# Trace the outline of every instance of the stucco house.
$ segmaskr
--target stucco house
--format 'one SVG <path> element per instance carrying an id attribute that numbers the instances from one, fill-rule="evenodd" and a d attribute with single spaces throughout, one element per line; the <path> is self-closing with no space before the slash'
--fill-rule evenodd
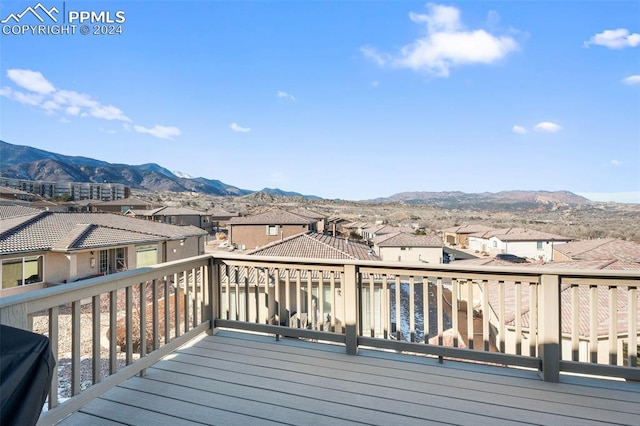
<path id="1" fill-rule="evenodd" d="M 442 230 L 443 241 L 447 244 L 460 246 L 464 248 L 469 246 L 469 235 L 479 233 L 481 233 L 493 230 L 491 227 L 477 224 L 467 224 L 460 226 L 456 226 Z"/>
<path id="2" fill-rule="evenodd" d="M 414 233 L 398 232 L 388 234 L 384 234 L 373 239 L 373 247 L 376 254 L 384 261 L 413 262 L 419 262 L 437 264 L 443 263 L 443 243 L 439 237 L 432 235 L 417 235 Z"/>
<path id="3" fill-rule="evenodd" d="M 0 206 L 0 296 L 43 287 L 53 284 L 75 281 L 79 279 L 195 256 L 204 253 L 206 231 L 192 226 L 177 226 L 152 222 L 106 213 L 65 213 L 49 212 L 17 206 Z"/>
<path id="4" fill-rule="evenodd" d="M 288 209 L 289 212 L 305 217 L 316 220 L 317 222 L 316 227 L 316 231 L 320 233 L 325 233 L 328 229 L 328 217 L 325 215 L 316 211 L 306 208 L 300 207 L 295 209 Z"/>
<path id="5" fill-rule="evenodd" d="M 133 197 L 126 198 L 102 202 L 96 201 L 91 203 L 92 211 L 108 212 L 122 214 L 130 210 L 150 210 L 159 207 L 155 202 L 141 200 Z"/>
<path id="6" fill-rule="evenodd" d="M 361 229 L 361 236 L 367 241 L 371 242 L 378 237 L 385 235 L 393 234 L 398 232 L 409 233 L 414 233 L 415 231 L 408 227 L 400 227 L 384 224 L 378 224 L 365 227 Z"/>
<path id="7" fill-rule="evenodd" d="M 250 216 L 231 218 L 227 223 L 228 235 L 228 239 L 231 245 L 241 250 L 252 249 L 295 235 L 308 231 L 317 231 L 317 220 L 307 217 L 302 216 L 280 209 L 276 209 Z"/>
<path id="8" fill-rule="evenodd" d="M 573 241 L 569 237 L 523 228 L 506 228 L 502 229 L 495 229 L 488 231 L 475 233 L 469 235 L 469 249 L 488 254 L 493 255 L 501 253 L 506 253 L 535 260 L 548 261 L 553 259 L 554 248 L 561 244 Z"/>
<path id="9" fill-rule="evenodd" d="M 167 206 L 149 210 L 140 210 L 132 209 L 124 213 L 124 215 L 167 224 L 182 226 L 194 226 L 203 229 L 209 233 L 212 231 L 212 223 L 210 215 L 206 212 L 184 207 L 165 207 Z"/>

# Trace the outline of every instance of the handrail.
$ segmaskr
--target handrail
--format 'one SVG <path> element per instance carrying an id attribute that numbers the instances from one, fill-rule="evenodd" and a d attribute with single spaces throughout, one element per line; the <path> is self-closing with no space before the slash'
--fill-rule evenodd
<path id="1" fill-rule="evenodd" d="M 501 267 L 416 264 L 370 261 L 260 257 L 231 253 L 209 254 L 0 298 L 0 323 L 31 330 L 43 311 L 49 323 L 47 330 L 56 359 L 62 362 L 58 347 L 65 332 L 62 323 L 68 319 L 73 344 L 66 349 L 71 360 L 71 400 L 59 406 L 57 392 L 52 392 L 49 401 L 51 410 L 42 417 L 48 422 L 134 373 L 143 373 L 150 364 L 198 334 L 222 327 L 344 344 L 347 353 L 355 355 L 361 346 L 409 352 L 424 355 L 538 369 L 543 380 L 557 381 L 562 371 L 640 380 L 637 355 L 639 325 L 638 292 L 640 277 L 639 271 L 583 270 L 517 266 Z M 82 383 L 80 328 L 88 317 L 90 326 L 91 386 L 85 390 Z M 99 363 L 106 345 L 110 366 L 107 378 L 101 376 Z M 124 360 L 119 359 L 117 333 L 123 334 Z M 616 318 L 605 325 L 597 318 Z M 52 384 L 52 391 L 58 388 L 57 374 Z M 110 333 L 103 334 L 102 322 Z"/>

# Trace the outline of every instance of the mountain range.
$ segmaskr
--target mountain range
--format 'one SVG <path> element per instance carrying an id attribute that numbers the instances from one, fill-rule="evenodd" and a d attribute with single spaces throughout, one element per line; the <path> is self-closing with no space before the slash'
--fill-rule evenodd
<path id="1" fill-rule="evenodd" d="M 321 199 L 316 196 L 270 188 L 265 188 L 260 191 L 247 190 L 216 180 L 199 177 L 194 178 L 181 172 L 173 172 L 155 163 L 138 165 L 116 164 L 85 157 L 63 155 L 26 146 L 14 145 L 0 140 L 0 176 L 10 178 L 39 181 L 78 182 L 103 182 L 122 183 L 134 189 L 150 191 L 196 192 L 220 196 L 242 196 L 259 193 L 280 197 L 300 197 L 308 199 Z M 533 210 L 538 209 L 551 210 L 568 205 L 588 204 L 592 201 L 568 191 L 505 191 L 494 193 L 433 192 L 419 191 L 417 192 L 403 192 L 390 196 L 366 201 L 372 203 L 400 203 L 416 205 L 430 205 L 443 208 L 458 209 L 472 208 L 484 210 L 517 209 Z"/>
<path id="2" fill-rule="evenodd" d="M 175 173 L 155 163 L 138 165 L 116 164 L 85 157 L 63 155 L 26 146 L 15 145 L 0 140 L 0 176 L 10 178 L 39 181 L 78 182 L 102 182 L 121 183 L 136 189 L 151 191 L 168 191 L 179 192 L 188 191 L 223 196 L 241 196 L 251 194 L 257 191 L 238 188 L 220 181 L 200 177 L 194 178 L 180 172 Z M 293 192 L 289 192 L 278 189 L 265 188 L 261 191 L 276 195 L 318 198 Z"/>

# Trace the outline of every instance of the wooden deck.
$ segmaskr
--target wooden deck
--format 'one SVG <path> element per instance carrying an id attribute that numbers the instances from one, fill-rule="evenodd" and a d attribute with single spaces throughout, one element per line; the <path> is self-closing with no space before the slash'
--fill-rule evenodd
<path id="1" fill-rule="evenodd" d="M 64 425 L 111 425 L 115 424 L 150 425 L 214 424 L 221 425 L 313 425 L 372 425 L 485 424 L 497 425 L 513 423 L 567 425 L 614 424 L 640 425 L 640 383 L 617 382 L 564 376 L 561 383 L 542 382 L 536 372 L 449 361 L 439 364 L 436 359 L 361 349 L 358 356 L 345 355 L 344 347 L 287 339 L 276 340 L 272 337 L 220 330 L 216 335 L 198 338 L 148 369 L 144 377 L 133 377 L 94 400 L 60 423 Z"/>

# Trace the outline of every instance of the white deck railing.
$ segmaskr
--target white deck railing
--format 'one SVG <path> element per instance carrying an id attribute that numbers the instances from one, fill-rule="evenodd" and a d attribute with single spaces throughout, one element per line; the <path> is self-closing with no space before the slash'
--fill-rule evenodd
<path id="1" fill-rule="evenodd" d="M 0 299 L 0 323 L 48 334 L 58 366 L 48 403 L 50 410 L 40 418 L 48 424 L 81 407 L 91 399 L 147 367 L 202 332 L 224 327 L 345 344 L 346 353 L 356 354 L 360 345 L 440 357 L 538 369 L 543 380 L 557 381 L 561 371 L 640 380 L 637 358 L 639 313 L 637 288 L 640 283 L 638 271 L 578 271 L 522 267 L 469 267 L 353 261 L 270 258 L 231 254 L 203 256 L 57 286 Z M 59 396 L 71 399 L 59 405 Z"/>

